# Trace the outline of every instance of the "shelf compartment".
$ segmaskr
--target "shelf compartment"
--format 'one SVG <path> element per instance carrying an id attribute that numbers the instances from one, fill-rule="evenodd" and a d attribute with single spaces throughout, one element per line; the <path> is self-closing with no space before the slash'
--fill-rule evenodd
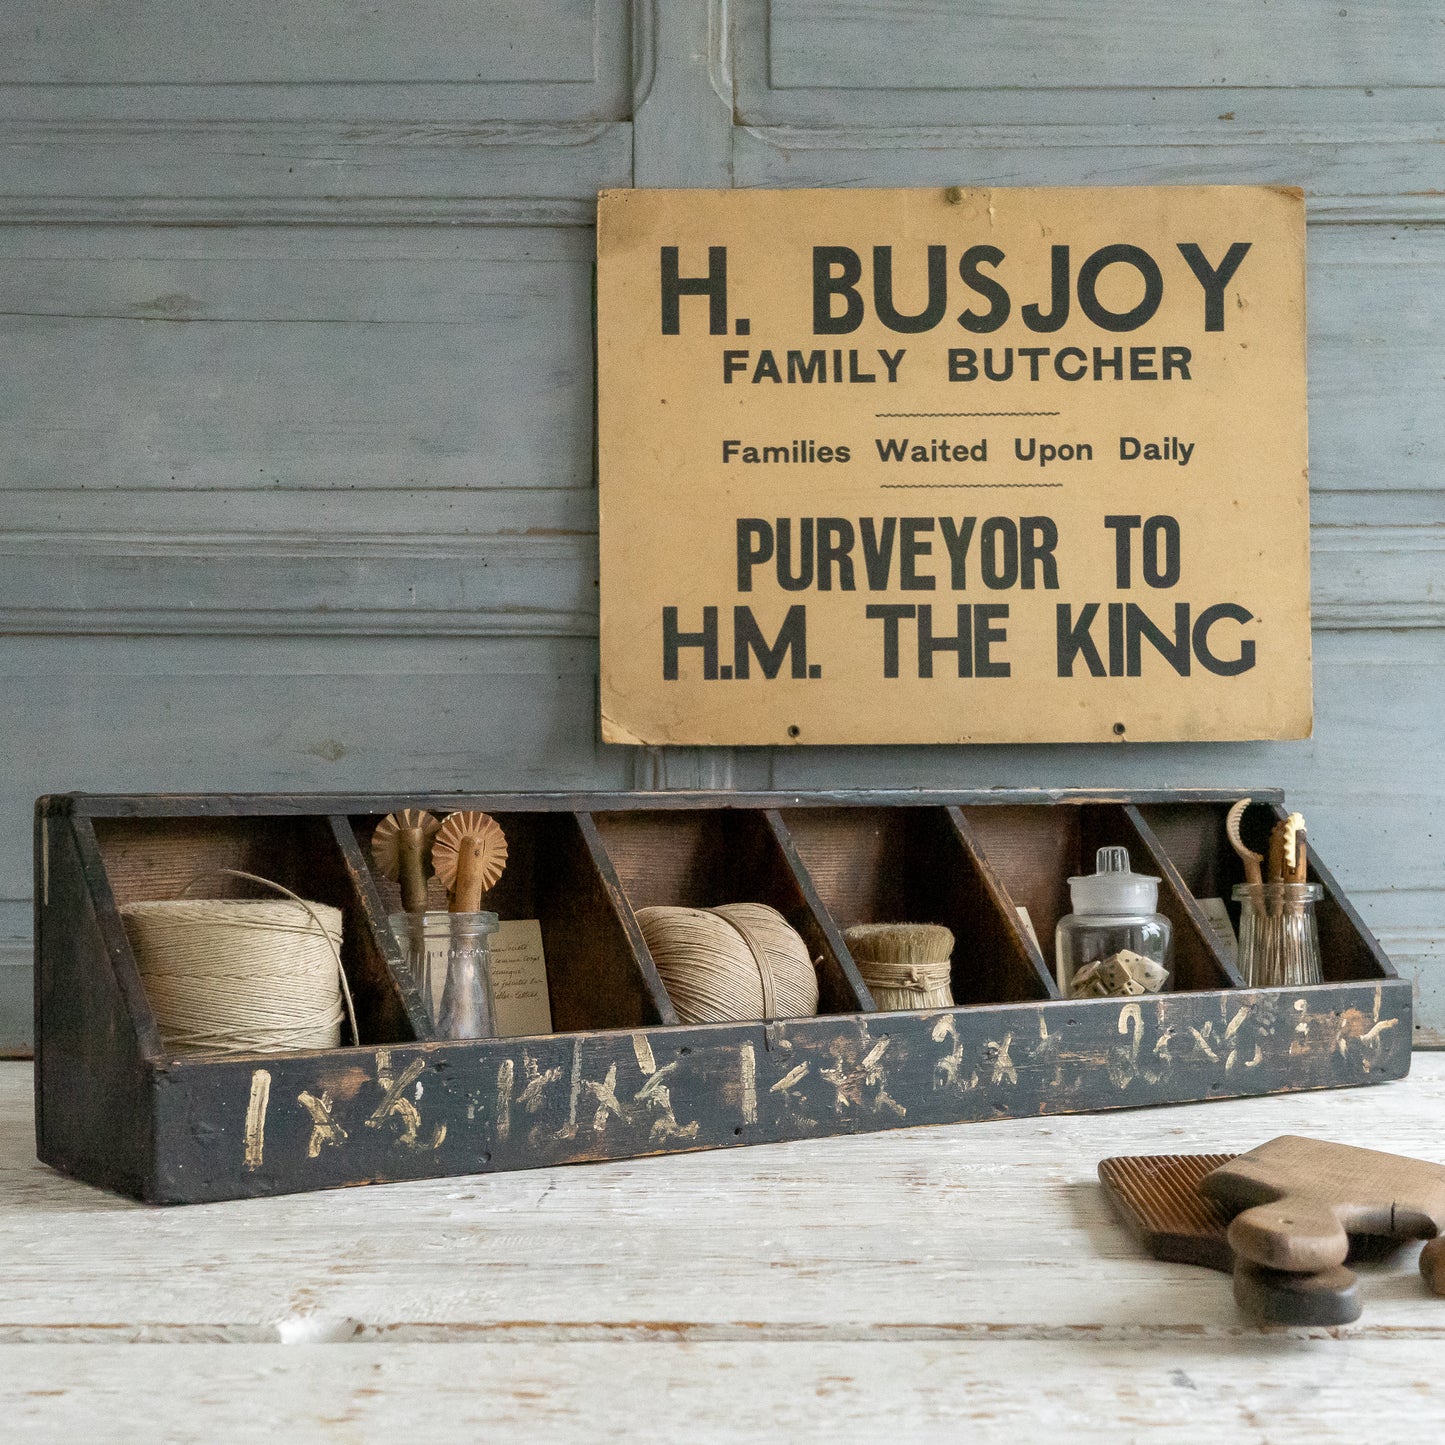
<path id="1" fill-rule="evenodd" d="M 782 819 L 822 904 L 840 932 L 857 924 L 889 922 L 937 923 L 950 928 L 956 939 L 952 976 L 954 1003 L 962 1005 L 1058 997 L 1039 952 L 1028 938 L 965 819 L 953 808 L 812 807 L 783 810 Z"/>
<path id="2" fill-rule="evenodd" d="M 786 833 L 767 809 L 699 809 L 593 813 L 592 818 L 631 910 L 660 905 L 705 908 L 740 902 L 765 903 L 779 911 L 803 938 L 818 969 L 820 1015 L 872 1011 L 873 1003 L 805 877 L 800 873 Z"/>
<path id="3" fill-rule="evenodd" d="M 1053 966 L 1055 929 L 1060 918 L 1071 911 L 1068 877 L 1094 872 L 1097 849 L 1107 846 L 1126 846 L 1135 871 L 1160 876 L 1159 910 L 1170 922 L 1173 930 L 1171 991 L 1184 992 L 1239 987 L 1240 978 L 1212 935 L 1206 919 L 1140 815 L 1130 804 L 1083 803 L 1070 806 L 1010 804 L 964 806 L 961 810 L 983 852 L 997 872 L 1012 903 L 1026 907 L 1048 961 Z"/>
<path id="4" fill-rule="evenodd" d="M 1233 887 L 1245 881 L 1242 863 L 1228 842 L 1226 832 L 1227 802 L 1142 804 L 1138 810 L 1179 872 L 1184 886 L 1197 898 L 1224 898 L 1237 938 L 1241 908 L 1232 899 Z M 1312 838 L 1307 848 L 1308 878 L 1322 885 L 1324 893 L 1316 908 L 1323 976 L 1327 984 L 1397 977 L 1395 970 L 1315 850 Z M 1269 809 L 1277 819 L 1286 816 L 1288 811 L 1273 803 Z"/>
<path id="5" fill-rule="evenodd" d="M 553 1032 L 630 1028 L 678 1022 L 589 818 L 584 813 L 493 812 L 508 841 L 508 861 L 500 881 L 483 897 L 483 907 L 506 919 L 538 919 L 541 928 Z M 349 826 L 378 903 L 370 921 L 380 950 L 384 951 L 402 989 L 416 994 L 387 918 L 401 909 L 399 886 L 369 871 L 370 843 L 380 817 L 351 817 Z M 429 880 L 428 909 L 446 910 L 447 894 L 438 879 Z M 418 1019 L 419 1037 L 433 1037 L 429 1020 L 423 1008 Z"/>
<path id="6" fill-rule="evenodd" d="M 139 901 L 177 899 L 193 880 L 198 886 L 184 893 L 187 898 L 272 899 L 284 896 L 219 870 L 237 870 L 265 878 L 309 901 L 338 907 L 343 915 L 342 964 L 352 996 L 361 1040 L 366 1045 L 404 1042 L 416 1038 L 413 1023 L 386 956 L 377 941 L 328 818 L 192 817 L 184 818 L 96 818 L 93 833 L 116 907 Z M 349 1029 L 343 1028 L 343 1041 L 350 1045 Z M 146 1016 L 154 1023 L 147 1001 Z"/>

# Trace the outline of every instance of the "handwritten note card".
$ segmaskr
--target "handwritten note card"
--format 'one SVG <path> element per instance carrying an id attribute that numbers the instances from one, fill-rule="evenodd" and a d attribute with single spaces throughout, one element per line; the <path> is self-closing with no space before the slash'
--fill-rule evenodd
<path id="1" fill-rule="evenodd" d="M 539 920 L 503 920 L 491 941 L 492 974 L 497 1032 L 503 1038 L 551 1033 L 552 1027 L 544 951 Z"/>

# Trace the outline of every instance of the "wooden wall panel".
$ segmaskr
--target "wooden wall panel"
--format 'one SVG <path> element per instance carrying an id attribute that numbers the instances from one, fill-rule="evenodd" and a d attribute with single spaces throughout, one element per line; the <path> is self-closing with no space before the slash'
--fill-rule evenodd
<path id="1" fill-rule="evenodd" d="M 750 124 L 737 133 L 733 168 L 739 185 L 844 186 L 889 184 L 932 186 L 952 185 L 1279 184 L 1305 188 L 1311 220 L 1405 224 L 1445 220 L 1445 163 L 1440 154 L 1445 125 L 1349 123 L 1240 125 L 1235 118 L 1138 124 L 1002 125 L 991 119 L 980 125 L 859 126 L 851 95 L 828 96 L 843 118 L 839 125 Z"/>
<path id="2" fill-rule="evenodd" d="M 36 793 L 69 790 L 120 791 L 130 779 L 140 791 L 248 791 L 406 789 L 465 790 L 614 787 L 623 786 L 627 760 L 617 751 L 605 763 L 595 744 L 596 653 L 590 642 L 555 638 L 232 638 L 213 636 L 181 638 L 24 638 L 7 640 L 0 678 L 0 726 L 6 739 L 0 790 L 6 819 L 24 819 Z M 9 898 L 28 897 L 30 864 L 24 829 L 13 823 L 0 836 L 0 890 Z"/>
<path id="3" fill-rule="evenodd" d="M 79 228 L 62 261 L 44 254 L 52 228 L 11 228 L 0 270 L 0 417 L 13 458 L 4 481 L 11 487 L 153 489 L 591 487 L 590 231 L 570 228 L 469 229 L 456 233 L 368 228 Z"/>
<path id="4" fill-rule="evenodd" d="M 377 122 L 365 125 L 335 119 L 0 120 L 0 148 L 7 188 L 0 198 L 0 222 L 106 225 L 139 223 L 160 226 L 406 225 L 533 226 L 592 225 L 595 193 L 602 186 L 628 183 L 631 173 L 631 128 L 623 122 Z"/>
<path id="5" fill-rule="evenodd" d="M 81 496 L 46 489 L 7 494 L 10 525 L 0 536 L 0 632 L 11 634 L 237 635 L 442 636 L 490 635 L 596 637 L 597 546 L 591 497 L 584 489 L 458 489 L 457 494 L 376 488 L 324 497 L 298 490 L 103 491 Z M 1438 629 L 1445 621 L 1445 505 L 1436 493 L 1340 493 L 1318 499 L 1312 531 L 1315 632 Z M 126 513 L 154 520 L 142 529 L 124 522 Z"/>
<path id="6" fill-rule="evenodd" d="M 735 48 L 728 58 L 740 119 L 747 124 L 816 124 L 874 130 L 889 126 L 1065 126 L 1051 144 L 1068 147 L 1072 128 L 1100 124 L 1126 130 L 1148 125 L 1220 122 L 1244 135 L 1267 125 L 1285 142 L 1295 127 L 1315 127 L 1321 140 L 1333 126 L 1439 125 L 1439 90 L 1445 82 L 1445 38 L 1432 0 L 1383 0 L 1360 7 L 1321 0 L 1214 0 L 1208 5 L 1177 5 L 1168 0 L 1106 0 L 1086 7 L 1061 0 L 847 0 L 733 0 Z"/>
<path id="7" fill-rule="evenodd" d="M 267 0 L 188 0 L 184 3 L 117 6 L 104 0 L 66 0 L 66 4 L 10 8 L 0 26 L 0 82 L 88 85 L 384 82 L 397 85 L 444 81 L 590 82 L 594 75 L 594 5 L 591 0 L 551 0 L 535 9 L 505 0 L 414 0 L 402 7 L 377 6 L 372 0 L 330 0 L 327 5 L 280 11 Z"/>
<path id="8" fill-rule="evenodd" d="M 0 12 L 0 115 L 31 119 L 44 115 L 80 120 L 333 116 L 349 121 L 357 135 L 379 118 L 539 119 L 547 122 L 627 117 L 630 100 L 631 6 L 618 0 L 412 0 L 404 5 L 378 5 L 369 0 L 331 0 L 323 6 L 277 6 L 265 0 L 135 0 L 125 5 L 89 0 L 47 4 L 25 0 Z"/>
<path id="9" fill-rule="evenodd" d="M 1210 0 L 1209 4 L 1181 5 L 1174 0 L 1130 0 L 1126 3 L 1076 5 L 1064 0 L 913 0 L 907 7 L 878 0 L 772 0 L 770 7 L 770 81 L 777 89 L 806 88 L 986 89 L 1151 91 L 1157 89 L 1440 85 L 1445 74 L 1445 35 L 1437 9 L 1426 0 L 1375 0 L 1364 6 L 1342 5 L 1336 0 L 1297 0 L 1267 5 L 1255 0 Z"/>

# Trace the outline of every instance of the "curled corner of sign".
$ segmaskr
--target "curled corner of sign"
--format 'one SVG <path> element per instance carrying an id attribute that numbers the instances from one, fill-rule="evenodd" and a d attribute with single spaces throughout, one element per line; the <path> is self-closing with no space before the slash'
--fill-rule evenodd
<path id="1" fill-rule="evenodd" d="M 601 715 L 601 726 L 602 742 L 609 744 L 617 744 L 633 746 L 648 746 L 652 745 L 645 739 L 638 736 L 620 724 L 604 711 Z"/>

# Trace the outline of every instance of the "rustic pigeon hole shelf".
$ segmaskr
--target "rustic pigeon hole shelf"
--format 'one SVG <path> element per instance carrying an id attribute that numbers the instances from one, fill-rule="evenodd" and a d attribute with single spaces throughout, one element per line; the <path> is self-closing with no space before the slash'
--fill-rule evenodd
<path id="1" fill-rule="evenodd" d="M 1243 878 L 1224 836 L 1227 791 L 1038 792 L 995 791 L 801 794 L 507 794 L 428 797 L 299 796 L 43 797 L 36 808 L 36 1121 L 39 1158 L 62 1172 L 153 1203 L 185 1203 L 1002 1117 L 1088 1111 L 1360 1084 L 1402 1077 L 1409 1068 L 1412 997 L 1312 849 L 1310 877 L 1325 887 L 1318 914 L 1326 982 L 1310 988 L 1246 990 L 1194 900 L 1224 896 Z M 355 1000 L 362 1045 L 307 1053 L 170 1057 L 161 1043 L 117 909 L 132 900 L 174 897 L 192 876 L 223 866 L 260 874 L 345 913 L 343 961 Z M 370 832 L 387 813 L 406 805 L 493 812 L 508 833 L 512 861 L 487 903 L 503 916 L 541 920 L 555 1034 L 517 1039 L 435 1042 L 386 922 L 399 899 L 368 867 Z M 789 918 L 818 960 L 821 1011 L 816 1018 L 697 1026 L 679 1025 L 636 922 L 635 909 L 654 904 L 711 905 L 767 901 Z M 1065 1000 L 1016 909 L 1023 904 L 1048 952 L 1071 874 L 1087 871 L 1104 844 L 1128 846 L 1136 869 L 1162 877 L 1160 908 L 1175 926 L 1175 992 L 1132 999 Z M 956 934 L 952 1009 L 878 1013 L 842 939 L 850 924 L 902 920 L 944 923 Z"/>

